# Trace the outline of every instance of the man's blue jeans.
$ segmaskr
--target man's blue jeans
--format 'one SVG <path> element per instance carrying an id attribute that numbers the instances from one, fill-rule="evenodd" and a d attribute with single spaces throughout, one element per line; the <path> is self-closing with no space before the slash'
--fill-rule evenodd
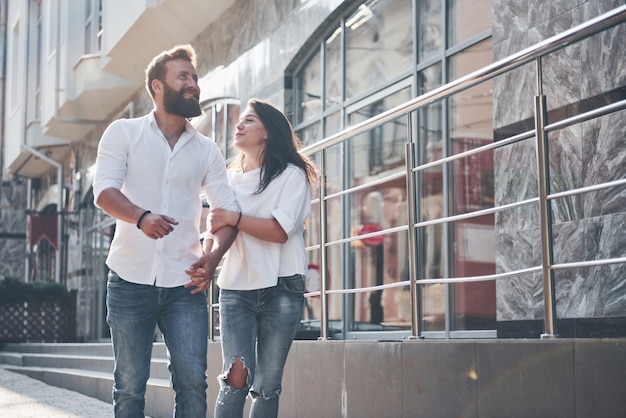
<path id="1" fill-rule="evenodd" d="M 115 361 L 113 396 L 115 417 L 144 417 L 145 395 L 147 381 L 149 377 L 153 341 L 156 324 L 161 329 L 168 351 L 169 365 L 175 397 L 175 416 L 187 418 L 206 418 L 206 382 L 208 319 L 207 296 L 205 291 L 192 295 L 189 289 L 182 286 L 174 288 L 161 288 L 153 286 L 135 284 L 123 280 L 115 272 L 109 272 L 107 287 L 107 321 L 110 327 Z"/>
<path id="2" fill-rule="evenodd" d="M 221 339 L 223 360 L 223 370 L 219 377 L 220 389 L 215 407 L 215 418 L 233 418 L 242 416 L 246 397 L 249 391 L 253 399 L 249 417 L 262 418 L 276 417 L 278 413 L 279 396 L 282 389 L 281 384 L 284 366 L 293 340 L 299 327 L 304 305 L 304 281 L 302 275 L 298 275 L 279 278 L 278 286 L 257 290 L 230 290 L 220 289 L 219 303 Z M 236 357 L 240 357 L 248 373 L 246 386 L 240 390 L 227 384 L 226 379 Z"/>

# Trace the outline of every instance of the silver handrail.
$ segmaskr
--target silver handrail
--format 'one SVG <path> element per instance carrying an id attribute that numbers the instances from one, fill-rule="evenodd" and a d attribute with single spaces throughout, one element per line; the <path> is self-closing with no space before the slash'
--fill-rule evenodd
<path id="1" fill-rule="evenodd" d="M 426 224 L 413 221 L 415 192 L 411 174 L 435 165 L 440 165 L 458 158 L 536 136 L 537 142 L 539 177 L 538 182 L 539 196 L 533 199 L 466 214 L 429 221 L 438 223 L 495 212 L 531 202 L 539 202 L 541 218 L 542 265 L 512 272 L 476 277 L 428 279 L 416 280 L 415 264 L 409 261 L 412 311 L 412 337 L 419 337 L 419 301 L 417 295 L 417 284 L 466 282 L 495 279 L 528 273 L 542 272 L 544 289 L 545 319 L 545 332 L 541 337 L 553 337 L 557 335 L 555 326 L 553 269 L 621 262 L 623 258 L 586 262 L 552 265 L 552 243 L 549 201 L 554 198 L 565 196 L 565 192 L 550 195 L 547 180 L 547 155 L 545 143 L 547 133 L 580 122 L 605 115 L 625 108 L 625 100 L 551 124 L 545 122 L 545 104 L 543 96 L 541 79 L 542 75 L 541 57 L 613 27 L 626 21 L 626 4 L 494 63 L 451 82 L 326 138 L 301 150 L 302 154 L 309 155 L 321 152 L 323 164 L 324 150 L 343 141 L 394 119 L 404 116 L 408 117 L 410 126 L 412 112 L 512 70 L 534 61 L 537 67 L 537 95 L 535 99 L 535 129 L 503 140 L 414 168 L 413 164 L 412 133 L 409 132 L 406 153 L 406 169 L 409 206 L 409 246 L 415 252 L 414 228 Z M 327 269 L 326 252 L 327 246 L 348 241 L 354 237 L 329 243 L 326 239 L 326 202 L 330 196 L 324 196 L 325 190 L 320 197 L 320 248 L 322 260 L 320 296 L 322 300 L 321 325 L 321 339 L 328 339 L 328 316 L 327 295 L 333 293 L 357 293 L 361 291 L 380 290 L 384 285 L 365 289 L 326 289 Z M 580 193 L 594 189 L 622 185 L 624 181 L 619 181 L 583 188 L 569 194 Z M 344 191 L 332 195 L 342 195 L 354 190 Z M 402 286 L 408 283 L 397 283 L 393 286 Z M 369 184 L 358 188 L 373 186 Z"/>

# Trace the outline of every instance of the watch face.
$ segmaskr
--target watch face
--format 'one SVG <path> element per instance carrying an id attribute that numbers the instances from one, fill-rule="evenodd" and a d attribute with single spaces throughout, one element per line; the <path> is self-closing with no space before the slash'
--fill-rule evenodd
<path id="1" fill-rule="evenodd" d="M 308 268 L 307 274 L 305 278 L 305 293 L 315 292 L 320 290 L 320 276 L 319 267 L 315 265 L 309 265 Z"/>

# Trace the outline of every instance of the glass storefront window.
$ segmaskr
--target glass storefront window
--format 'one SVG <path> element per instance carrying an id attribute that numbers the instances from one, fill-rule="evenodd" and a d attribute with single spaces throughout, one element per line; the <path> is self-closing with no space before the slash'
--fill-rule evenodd
<path id="1" fill-rule="evenodd" d="M 359 135 L 350 141 L 350 165 L 352 172 L 350 183 L 354 185 L 359 185 L 403 168 L 405 164 L 405 145 L 407 141 L 407 121 L 405 116 L 386 123 L 372 130 Z M 402 90 L 350 113 L 348 117 L 348 125 L 355 125 L 406 101 L 410 99 L 410 89 L 406 88 Z"/>
<path id="2" fill-rule="evenodd" d="M 193 119 L 192 123 L 199 132 L 213 139 L 222 153 L 225 160 L 231 160 L 238 152 L 234 147 L 233 143 L 235 130 L 235 126 L 238 120 L 240 111 L 240 105 L 238 99 L 222 99 L 207 103 L 203 107 L 203 115 Z"/>
<path id="3" fill-rule="evenodd" d="M 492 4 L 491 0 L 449 0 L 448 10 L 449 20 L 448 28 L 449 38 L 449 47 L 456 45 L 469 39 L 491 28 L 491 10 Z"/>
<path id="4" fill-rule="evenodd" d="M 321 55 L 319 49 L 306 65 L 297 80 L 296 111 L 296 124 L 307 120 L 313 117 L 320 117 L 322 106 L 322 72 Z"/>
<path id="5" fill-rule="evenodd" d="M 422 0 L 418 2 L 420 22 L 418 26 L 418 57 L 419 61 L 425 61 L 443 52 L 444 44 L 444 40 L 442 28 L 442 15 L 441 0 Z"/>
<path id="6" fill-rule="evenodd" d="M 324 109 L 331 109 L 335 107 L 340 106 L 343 101 L 342 95 L 343 87 L 342 83 L 343 79 L 342 74 L 342 69 L 341 36 L 342 32 L 341 28 L 337 28 L 325 42 L 325 58 L 324 67 L 325 73 L 324 92 L 325 102 Z"/>
<path id="7" fill-rule="evenodd" d="M 378 0 L 361 4 L 353 14 L 345 21 L 346 29 L 346 79 L 345 86 L 347 99 L 354 97 L 372 88 L 411 68 L 412 64 L 413 50 L 412 13 L 407 12 L 412 10 L 411 0 Z"/>
<path id="8" fill-rule="evenodd" d="M 330 136 L 339 132 L 342 127 L 341 112 L 336 112 L 325 118 L 324 135 L 326 137 Z"/>
<path id="9" fill-rule="evenodd" d="M 492 41 L 490 38 L 463 50 L 457 54 L 453 55 L 450 59 L 450 80 L 454 80 L 481 68 L 491 63 L 492 59 Z"/>
<path id="10" fill-rule="evenodd" d="M 299 131 L 298 136 L 300 140 L 304 146 L 312 144 L 322 139 L 321 129 L 319 123 L 314 123 Z"/>
<path id="11" fill-rule="evenodd" d="M 492 46 L 488 31 L 491 24 L 491 1 L 479 0 L 477 5 L 466 0 L 439 1 L 379 0 L 362 2 L 332 23 L 296 74 L 294 101 L 295 124 L 305 145 L 312 144 L 366 120 L 490 63 Z M 408 228 L 405 151 L 408 134 L 407 116 L 403 116 L 349 138 L 324 150 L 324 173 L 326 180 L 326 222 L 328 270 L 328 312 L 330 332 L 410 330 L 410 288 L 401 283 L 408 282 L 407 231 L 396 228 Z M 431 103 L 413 114 L 417 164 L 425 164 L 493 141 L 492 81 L 466 90 L 458 95 Z M 417 172 L 417 222 L 434 221 L 446 216 L 493 206 L 493 152 L 487 152 Z M 433 223 L 417 228 L 416 278 L 436 279 L 496 269 L 493 260 L 477 267 L 473 247 L 468 249 L 468 234 L 478 231 L 487 248 L 494 240 L 494 216 L 461 222 Z M 423 330 L 439 332 L 494 328 L 495 311 L 492 307 L 494 283 L 473 285 L 430 284 L 418 287 Z M 467 305 L 475 299 L 476 291 L 486 295 L 488 315 L 482 317 Z M 332 289 L 358 289 L 382 284 L 385 289 L 363 292 L 333 294 Z M 311 310 L 310 318 L 318 318 L 316 308 Z M 314 248 L 318 243 L 312 239 L 306 243 Z M 373 232 L 375 236 L 361 237 Z"/>

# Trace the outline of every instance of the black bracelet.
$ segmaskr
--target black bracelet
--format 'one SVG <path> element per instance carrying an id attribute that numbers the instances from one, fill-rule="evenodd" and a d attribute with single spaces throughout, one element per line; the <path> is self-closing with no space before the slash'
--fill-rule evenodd
<path id="1" fill-rule="evenodd" d="M 239 212 L 239 214 L 236 224 L 234 226 L 235 229 L 237 229 L 241 220 L 242 216 L 242 212 Z"/>
<path id="2" fill-rule="evenodd" d="M 152 212 L 149 210 L 145 210 L 138 219 L 136 225 L 137 228 L 140 229 L 140 224 L 143 219 L 146 215 L 150 214 Z"/>

